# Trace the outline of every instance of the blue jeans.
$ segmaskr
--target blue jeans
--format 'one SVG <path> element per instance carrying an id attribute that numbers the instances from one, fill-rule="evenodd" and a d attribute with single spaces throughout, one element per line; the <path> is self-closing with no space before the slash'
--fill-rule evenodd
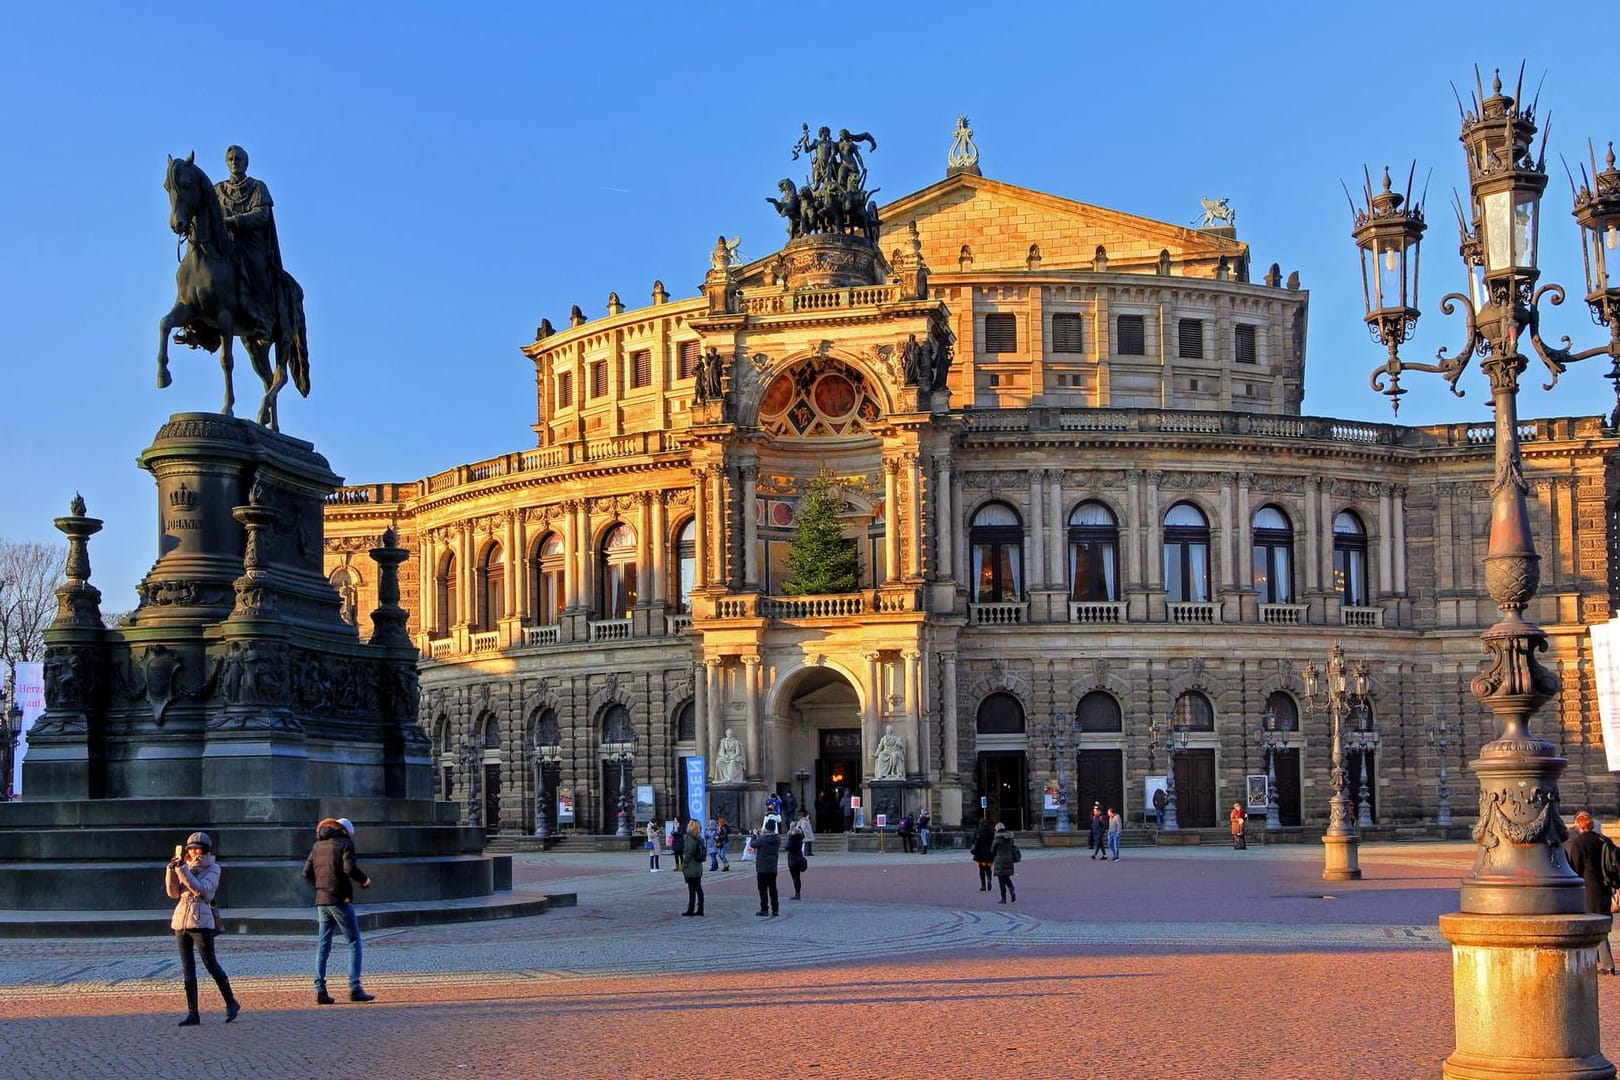
<path id="1" fill-rule="evenodd" d="M 355 911 L 352 902 L 339 905 L 318 905 L 316 909 L 318 926 L 317 967 L 315 986 L 316 992 L 325 992 L 327 964 L 335 933 L 340 929 L 351 950 L 349 977 L 349 985 L 352 992 L 362 989 L 361 975 L 362 967 L 362 944 Z"/>
<path id="2" fill-rule="evenodd" d="M 1107 838 L 1107 845 L 1111 858 L 1117 860 L 1119 857 L 1119 848 L 1120 838 L 1118 834 L 1109 834 Z"/>

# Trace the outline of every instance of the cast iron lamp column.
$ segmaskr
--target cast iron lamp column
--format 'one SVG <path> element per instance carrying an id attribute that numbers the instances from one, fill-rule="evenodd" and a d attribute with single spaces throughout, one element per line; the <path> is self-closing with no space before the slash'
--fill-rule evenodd
<path id="1" fill-rule="evenodd" d="M 464 735 L 458 744 L 457 758 L 465 776 L 463 798 L 463 825 L 478 827 L 482 824 L 478 794 L 483 752 L 483 743 Z"/>
<path id="2" fill-rule="evenodd" d="M 1290 739 L 1288 730 L 1279 728 L 1275 710 L 1268 706 L 1256 730 L 1267 758 L 1267 794 L 1266 827 L 1268 831 L 1277 830 L 1281 828 L 1275 769 L 1275 755 L 1277 751 L 1289 749 Z"/>
<path id="3" fill-rule="evenodd" d="M 1056 831 L 1066 833 L 1072 829 L 1064 764 L 1076 751 L 1077 740 L 1076 721 L 1061 719 L 1055 715 L 1035 726 L 1035 734 L 1038 742 L 1046 748 L 1053 761 L 1057 784 L 1057 814 Z"/>
<path id="4" fill-rule="evenodd" d="M 629 768 L 634 759 L 634 747 L 632 743 L 619 742 L 608 744 L 606 748 L 610 759 L 618 763 L 620 784 L 617 800 L 617 828 L 614 836 L 627 839 L 630 835 L 629 824 L 629 813 L 631 805 L 628 778 Z"/>
<path id="5" fill-rule="evenodd" d="M 1346 737 L 1347 746 L 1358 753 L 1358 773 L 1359 785 L 1356 802 L 1358 830 L 1364 831 L 1375 827 L 1371 809 L 1372 800 L 1369 785 L 1369 757 L 1380 745 L 1380 735 L 1371 725 L 1370 716 L 1362 711 L 1363 726 L 1351 730 Z"/>
<path id="6" fill-rule="evenodd" d="M 535 766 L 537 799 L 535 837 L 547 840 L 550 836 L 549 817 L 552 811 L 553 796 L 548 780 L 549 772 L 560 763 L 560 746 L 539 744 L 535 748 Z"/>
<path id="7" fill-rule="evenodd" d="M 1162 829 L 1168 831 L 1179 831 L 1179 825 L 1174 767 L 1174 761 L 1177 754 L 1186 750 L 1189 744 L 1187 724 L 1175 724 L 1174 706 L 1172 712 L 1162 727 L 1156 720 L 1150 724 L 1149 736 L 1152 744 L 1164 748 L 1167 760 L 1166 783 L 1166 801 L 1164 811 Z"/>
<path id="8" fill-rule="evenodd" d="M 1442 716 L 1436 716 L 1434 724 L 1426 729 L 1426 740 L 1436 751 L 1439 757 L 1436 825 L 1443 827 L 1451 826 L 1453 822 L 1449 798 L 1447 763 L 1447 753 L 1451 745 L 1451 733 L 1446 719 Z"/>
<path id="9" fill-rule="evenodd" d="M 1538 285 L 1539 204 L 1546 185 L 1545 142 L 1536 154 L 1534 111 L 1504 93 L 1498 76 L 1488 98 L 1480 84 L 1461 125 L 1469 176 L 1468 214 L 1457 212 L 1469 293 L 1449 293 L 1441 303 L 1443 313 L 1462 308 L 1465 318 L 1463 347 L 1433 364 L 1402 361 L 1398 347 L 1410 337 L 1417 319 L 1417 251 L 1425 227 L 1422 208 L 1391 190 L 1386 171 L 1382 194 L 1374 195 L 1369 175 L 1364 208 L 1354 208 L 1353 238 L 1361 252 L 1368 327 L 1389 356 L 1373 373 L 1372 385 L 1398 402 L 1403 369 L 1440 373 L 1460 397 L 1455 385 L 1475 354 L 1491 388 L 1495 418 L 1495 473 L 1489 541 L 1484 561 L 1486 588 L 1503 617 L 1481 635 L 1487 658 L 1470 688 L 1501 722 L 1501 737 L 1483 746 L 1472 766 L 1481 783 L 1476 863 L 1460 888 L 1461 912 L 1440 917 L 1440 928 L 1453 945 L 1456 1048 L 1444 1065 L 1446 1077 L 1613 1077 L 1616 1071 L 1600 1051 L 1595 970 L 1597 942 L 1610 932 L 1610 916 L 1584 913 L 1583 885 L 1565 861 L 1557 781 L 1567 762 L 1530 729 L 1530 717 L 1561 688 L 1558 678 L 1535 657 L 1547 648 L 1546 633 L 1522 617 L 1539 585 L 1539 562 L 1530 527 L 1518 430 L 1517 393 L 1528 359 L 1521 350 L 1525 336 L 1555 383 L 1569 363 L 1604 354 L 1612 360 L 1607 376 L 1620 389 L 1620 262 L 1610 263 L 1620 237 L 1620 179 L 1611 150 L 1604 170 L 1580 168 L 1582 185 L 1574 191 L 1574 214 L 1581 233 L 1591 315 L 1611 332 L 1609 344 L 1581 352 L 1547 346 L 1539 332 L 1540 300 L 1556 305 L 1565 299 L 1561 285 Z"/>
<path id="10" fill-rule="evenodd" d="M 1306 664 L 1303 673 L 1306 709 L 1312 713 L 1327 713 L 1331 724 L 1331 784 L 1334 793 L 1330 802 L 1330 820 L 1322 840 L 1324 847 L 1324 880 L 1356 880 L 1361 878 L 1358 853 L 1359 839 L 1353 819 L 1354 813 L 1347 791 L 1348 780 L 1344 766 L 1343 721 L 1356 709 L 1365 704 L 1368 674 L 1365 662 L 1359 660 L 1349 672 L 1341 643 L 1334 642 L 1330 648 L 1325 680 L 1314 664 Z"/>

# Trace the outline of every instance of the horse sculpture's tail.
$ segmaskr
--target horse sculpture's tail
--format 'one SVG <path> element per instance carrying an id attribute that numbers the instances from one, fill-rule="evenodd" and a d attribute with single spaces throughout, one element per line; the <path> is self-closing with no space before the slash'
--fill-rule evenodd
<path id="1" fill-rule="evenodd" d="M 307 397 L 310 390 L 309 364 L 307 341 L 307 329 L 304 311 L 302 288 L 291 275 L 283 271 L 281 276 L 285 303 L 286 324 L 281 340 L 277 345 L 278 361 L 282 360 L 285 349 L 285 360 L 291 380 L 301 395 Z"/>

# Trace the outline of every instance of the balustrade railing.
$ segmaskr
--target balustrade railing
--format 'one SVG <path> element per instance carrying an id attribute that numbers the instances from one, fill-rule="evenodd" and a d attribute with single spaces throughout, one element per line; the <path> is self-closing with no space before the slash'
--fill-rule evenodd
<path id="1" fill-rule="evenodd" d="M 1258 609 L 1258 618 L 1261 623 L 1269 625 L 1303 625 L 1307 623 L 1309 604 L 1259 604 Z"/>
<path id="2" fill-rule="evenodd" d="M 1013 625 L 1028 623 L 1028 604 L 1021 602 L 1016 603 L 969 603 L 970 622 L 974 625 Z"/>
<path id="3" fill-rule="evenodd" d="M 688 613 L 665 615 L 666 636 L 673 636 L 690 633 L 692 624 L 692 615 Z"/>
<path id="4" fill-rule="evenodd" d="M 524 644 L 531 647 L 557 645 L 560 640 L 560 626 L 556 624 L 550 625 L 524 627 Z"/>
<path id="5" fill-rule="evenodd" d="M 441 660 L 455 654 L 454 641 L 451 637 L 442 638 L 430 639 L 428 643 L 427 654 L 431 660 Z"/>
<path id="6" fill-rule="evenodd" d="M 1070 601 L 1069 606 L 1069 622 L 1074 623 L 1099 624 L 1101 623 L 1114 624 L 1127 622 L 1126 610 L 1127 606 L 1124 602 L 1080 602 Z"/>
<path id="7" fill-rule="evenodd" d="M 475 654 L 499 651 L 500 647 L 500 631 L 488 631 L 472 634 L 470 641 L 470 651 Z"/>
<path id="8" fill-rule="evenodd" d="M 632 637 L 630 620 L 622 619 L 592 620 L 588 622 L 589 640 L 593 642 L 618 641 L 628 640 Z"/>
<path id="9" fill-rule="evenodd" d="M 1355 628 L 1383 628 L 1383 609 L 1374 607 L 1345 607 L 1340 609 L 1342 625 Z"/>
<path id="10" fill-rule="evenodd" d="M 1170 622 L 1181 624 L 1216 624 L 1221 622 L 1219 604 L 1204 602 L 1188 602 L 1186 603 L 1167 603 L 1167 614 Z"/>
<path id="11" fill-rule="evenodd" d="M 760 600 L 758 610 L 760 615 L 767 618 L 793 620 L 852 616 L 864 613 L 868 609 L 863 594 L 837 594 L 831 595 L 780 597 L 765 597 Z"/>

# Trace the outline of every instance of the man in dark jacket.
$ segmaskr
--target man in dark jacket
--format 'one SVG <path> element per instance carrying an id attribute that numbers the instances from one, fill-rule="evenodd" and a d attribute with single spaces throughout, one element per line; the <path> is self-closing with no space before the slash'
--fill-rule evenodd
<path id="1" fill-rule="evenodd" d="M 1102 812 L 1101 803 L 1094 803 L 1091 813 L 1090 826 L 1091 859 L 1107 858 L 1106 843 L 1106 836 L 1107 824 Z"/>
<path id="2" fill-rule="evenodd" d="M 326 970 L 335 932 L 340 929 L 350 949 L 349 999 L 354 1002 L 372 1001 L 375 997 L 364 990 L 361 982 L 362 944 L 353 903 L 352 882 L 358 882 L 362 888 L 369 888 L 372 882 L 356 863 L 352 824 L 346 819 L 322 819 L 317 828 L 317 840 L 303 867 L 302 876 L 314 885 L 318 930 L 317 969 L 315 978 L 316 1000 L 321 1006 L 335 1003 L 326 988 Z"/>
<path id="3" fill-rule="evenodd" d="M 775 916 L 779 914 L 777 880 L 782 839 L 777 830 L 777 821 L 773 818 L 765 820 L 764 831 L 755 834 L 754 845 L 756 856 L 756 873 L 760 904 L 760 909 L 755 913 L 759 916 Z"/>
<path id="4" fill-rule="evenodd" d="M 1588 811 L 1582 810 L 1575 815 L 1576 833 L 1565 842 L 1565 851 L 1571 870 L 1582 878 L 1585 886 L 1585 909 L 1587 913 L 1609 914 L 1613 895 L 1612 884 L 1604 874 L 1604 850 L 1613 844 L 1604 835 L 1594 831 L 1594 820 Z M 1606 935 L 1598 943 L 1598 970 L 1600 974 L 1615 974 L 1615 964 L 1610 944 Z"/>

